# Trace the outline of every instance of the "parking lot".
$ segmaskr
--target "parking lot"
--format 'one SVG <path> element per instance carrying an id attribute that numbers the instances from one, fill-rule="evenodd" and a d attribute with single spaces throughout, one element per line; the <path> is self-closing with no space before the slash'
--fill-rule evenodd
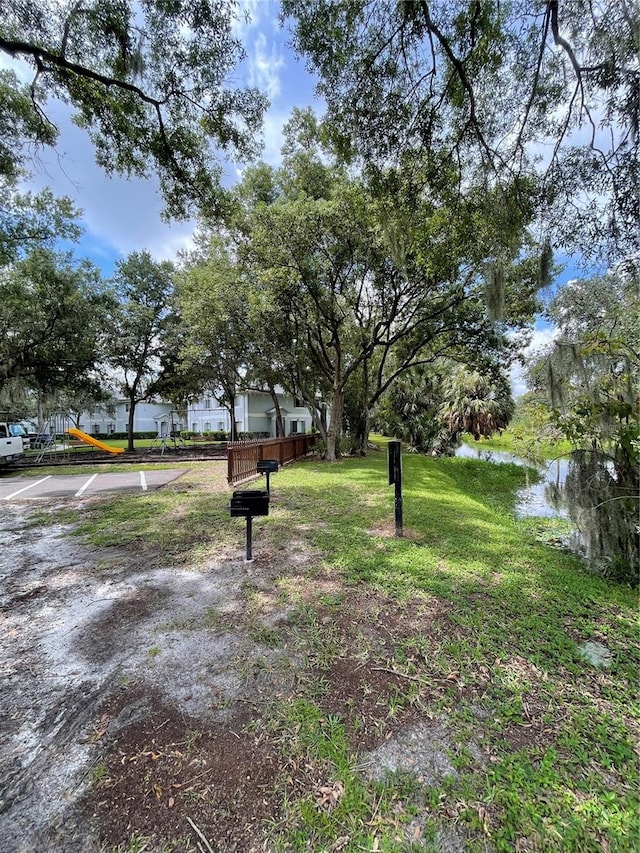
<path id="1" fill-rule="evenodd" d="M 0 501 L 18 501 L 32 499 L 91 496 L 99 493 L 142 492 L 157 489 L 171 482 L 186 472 L 184 469 L 162 469 L 132 472 L 67 475 L 49 475 L 31 478 L 15 477 L 0 480 Z"/>

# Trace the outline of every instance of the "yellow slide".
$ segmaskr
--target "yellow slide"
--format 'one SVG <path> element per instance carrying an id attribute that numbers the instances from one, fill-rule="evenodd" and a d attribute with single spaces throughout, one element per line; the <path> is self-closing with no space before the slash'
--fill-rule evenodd
<path id="1" fill-rule="evenodd" d="M 119 454 L 124 452 L 124 448 L 112 447 L 96 439 L 82 431 L 75 428 L 70 428 L 66 431 L 70 436 L 74 437 L 86 443 L 96 447 L 104 451 L 114 454 Z"/>

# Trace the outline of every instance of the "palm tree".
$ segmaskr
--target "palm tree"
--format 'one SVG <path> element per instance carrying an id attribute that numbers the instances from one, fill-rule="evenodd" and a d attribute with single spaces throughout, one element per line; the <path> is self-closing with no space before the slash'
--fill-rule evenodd
<path id="1" fill-rule="evenodd" d="M 456 442 L 463 433 L 472 434 L 475 440 L 490 436 L 495 432 L 505 429 L 513 414 L 515 407 L 508 379 L 502 372 L 493 376 L 483 375 L 460 366 L 444 379 L 443 388 L 444 402 L 441 409 L 441 415 L 444 419 L 452 439 Z"/>

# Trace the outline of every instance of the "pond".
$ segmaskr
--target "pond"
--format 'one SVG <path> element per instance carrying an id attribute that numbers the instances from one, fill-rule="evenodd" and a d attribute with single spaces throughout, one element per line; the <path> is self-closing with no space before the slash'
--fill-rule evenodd
<path id="1" fill-rule="evenodd" d="M 559 459 L 551 461 L 547 465 L 538 466 L 523 458 L 514 455 L 506 451 L 496 450 L 462 444 L 455 452 L 456 457 L 479 459 L 494 463 L 510 463 L 529 468 L 537 468 L 542 479 L 530 483 L 518 491 L 516 497 L 516 514 L 520 517 L 532 516 L 569 518 L 567 508 L 559 498 L 567 475 L 569 464 L 568 459 Z"/>
<path id="2" fill-rule="evenodd" d="M 602 452 L 575 451 L 570 459 L 562 458 L 537 466 L 509 452 L 462 444 L 455 456 L 479 459 L 495 463 L 511 463 L 537 469 L 541 479 L 534 483 L 529 483 L 517 492 L 515 510 L 519 518 L 533 516 L 568 520 L 571 524 L 571 533 L 559 536 L 561 544 L 584 557 L 596 570 L 627 583 L 638 585 L 638 567 L 640 563 L 640 527 L 638 523 L 639 478 L 637 469 L 630 464 L 626 468 Z"/>

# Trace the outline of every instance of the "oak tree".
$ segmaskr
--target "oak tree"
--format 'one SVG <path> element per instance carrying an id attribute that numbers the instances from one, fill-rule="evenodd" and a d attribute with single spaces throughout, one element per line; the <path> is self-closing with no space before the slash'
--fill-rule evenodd
<path id="1" fill-rule="evenodd" d="M 106 324 L 105 345 L 105 363 L 112 371 L 111 379 L 114 386 L 128 401 L 128 451 L 134 451 L 134 436 L 133 429 L 136 405 L 140 402 L 153 398 L 155 394 L 155 383 L 160 373 L 162 357 L 167 345 L 166 328 L 171 322 L 170 310 L 174 289 L 174 265 L 169 261 L 155 262 L 148 251 L 134 252 L 118 262 L 112 284 L 116 301 Z"/>
<path id="2" fill-rule="evenodd" d="M 417 156 L 429 162 L 434 180 L 453 163 L 460 173 L 460 190 L 497 186 L 527 175 L 538 182 L 538 229 L 558 245 L 606 260 L 619 259 L 636 251 L 640 240 L 640 169 L 639 165 L 640 79 L 637 4 L 630 0 L 575 0 L 571 2 L 512 0 L 282 0 L 282 18 L 292 21 L 294 45 L 319 77 L 318 91 L 327 103 L 333 138 L 346 160 L 366 162 L 373 170 Z"/>
<path id="3" fill-rule="evenodd" d="M 32 143 L 52 144 L 58 132 L 47 112 L 47 98 L 58 98 L 72 107 L 74 121 L 90 134 L 98 164 L 108 172 L 146 176 L 155 169 L 169 216 L 182 217 L 196 209 L 217 215 L 224 206 L 220 161 L 222 156 L 248 156 L 256 152 L 255 135 L 261 124 L 266 98 L 254 88 L 235 84 L 231 75 L 245 53 L 234 32 L 236 4 L 231 0 L 210 3 L 193 0 L 76 0 L 62 4 L 46 0 L 7 0 L 0 23 L 0 50 L 6 58 L 25 61 L 32 71 L 27 95 L 15 76 L 5 74 L 0 81 L 6 123 L 11 127 L 12 163 L 28 157 Z M 0 165 L 4 146 L 0 142 Z"/>

